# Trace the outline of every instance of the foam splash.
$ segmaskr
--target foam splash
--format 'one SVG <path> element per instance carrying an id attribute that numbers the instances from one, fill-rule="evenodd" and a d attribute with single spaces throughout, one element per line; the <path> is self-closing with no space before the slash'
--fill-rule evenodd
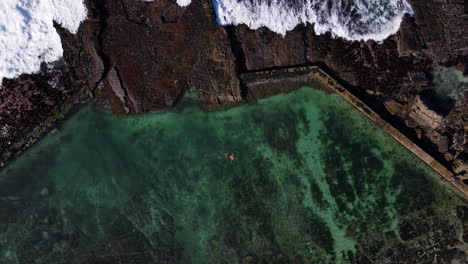
<path id="1" fill-rule="evenodd" d="M 14 78 L 23 73 L 34 73 L 39 71 L 42 62 L 50 63 L 57 60 L 62 57 L 63 51 L 60 38 L 53 25 L 53 20 L 72 33 L 77 33 L 80 23 L 87 17 L 87 11 L 82 0 L 1 0 L 0 6 L 0 83 L 6 78 Z"/>
<path id="2" fill-rule="evenodd" d="M 177 0 L 177 4 L 182 7 L 188 6 L 191 2 L 191 0 Z"/>
<path id="3" fill-rule="evenodd" d="M 403 16 L 407 13 L 412 14 L 412 10 L 406 0 L 344 0 L 340 1 L 306 0 L 295 0 L 291 1 L 283 0 L 212 0 L 218 18 L 218 22 L 222 25 L 232 25 L 245 24 L 254 30 L 264 26 L 284 36 L 288 31 L 292 30 L 299 24 L 313 24 L 315 32 L 320 35 L 330 31 L 334 37 L 341 37 L 350 40 L 371 40 L 381 41 L 398 31 Z"/>

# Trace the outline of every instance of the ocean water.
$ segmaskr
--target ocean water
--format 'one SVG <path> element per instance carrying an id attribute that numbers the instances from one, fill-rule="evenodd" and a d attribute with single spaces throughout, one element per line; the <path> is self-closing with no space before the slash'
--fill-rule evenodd
<path id="1" fill-rule="evenodd" d="M 309 88 L 303 88 L 294 92 L 275 96 L 246 105 L 213 112 L 200 111 L 193 94 L 188 93 L 173 111 L 126 117 L 118 117 L 90 106 L 84 107 L 57 129 L 6 168 L 0 171 L 0 263 L 348 263 L 366 259 L 380 264 L 405 252 L 392 253 L 395 246 L 404 245 L 408 253 L 425 247 L 413 241 L 428 241 L 429 236 L 440 242 L 434 246 L 439 252 L 456 245 L 461 231 L 461 222 L 455 212 L 462 202 L 453 192 L 452 188 L 415 157 L 374 126 L 337 96 Z M 226 159 L 225 153 L 235 154 L 235 160 Z M 437 231 L 440 225 L 447 229 Z M 443 235 L 449 241 L 436 237 Z"/>
<path id="2" fill-rule="evenodd" d="M 261 27 L 265 27 L 284 36 L 288 31 L 292 30 L 299 24 L 309 24 L 313 25 L 315 33 L 320 35 L 329 32 L 335 37 L 340 37 L 349 40 L 369 40 L 382 41 L 396 33 L 405 14 L 414 14 L 407 0 L 330 0 L 326 1 L 320 0 L 212 0 L 219 24 L 224 25 L 232 25 L 245 24 L 252 29 L 257 29 Z"/>

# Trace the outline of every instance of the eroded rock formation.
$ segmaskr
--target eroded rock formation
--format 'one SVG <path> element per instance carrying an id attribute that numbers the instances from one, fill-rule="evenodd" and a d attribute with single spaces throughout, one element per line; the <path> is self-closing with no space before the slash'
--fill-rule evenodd
<path id="1" fill-rule="evenodd" d="M 181 7 L 173 1 L 155 1 L 151 2 L 127 0 L 121 1 L 108 1 L 102 6 L 107 12 L 106 25 L 103 31 L 103 54 L 108 59 L 109 73 L 104 80 L 102 88 L 103 96 L 110 100 L 113 112 L 137 113 L 157 109 L 172 107 L 184 90 L 190 87 L 196 89 L 203 106 L 231 104 L 241 101 L 239 80 L 236 74 L 235 64 L 236 60 L 231 50 L 227 34 L 224 28 L 217 26 L 214 13 L 208 0 L 193 1 L 188 7 Z"/>
<path id="2" fill-rule="evenodd" d="M 421 98 L 421 95 L 417 95 L 414 101 L 412 106 L 412 110 L 409 115 L 412 119 L 416 121 L 419 125 L 423 127 L 427 127 L 433 129 L 438 129 L 440 126 L 444 117 L 439 113 L 430 108 L 430 105 Z"/>

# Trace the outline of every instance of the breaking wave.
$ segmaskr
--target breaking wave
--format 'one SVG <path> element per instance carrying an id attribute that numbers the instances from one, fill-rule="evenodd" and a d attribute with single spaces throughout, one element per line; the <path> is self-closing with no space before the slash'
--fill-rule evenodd
<path id="1" fill-rule="evenodd" d="M 82 0 L 0 0 L 0 85 L 2 82 L 3 78 L 14 78 L 23 73 L 31 73 L 38 72 L 42 62 L 49 63 L 57 60 L 62 57 L 63 53 L 62 45 L 60 37 L 54 27 L 53 20 L 72 33 L 77 33 L 80 23 L 87 17 L 87 10 Z"/>
<path id="2" fill-rule="evenodd" d="M 404 0 L 212 0 L 218 18 L 218 22 L 222 25 L 232 25 L 245 24 L 253 30 L 264 26 L 275 32 L 284 35 L 299 24 L 309 23 L 314 25 L 314 29 L 317 34 L 323 34 L 328 31 L 335 37 L 340 37 L 350 40 L 371 40 L 381 41 L 398 31 L 400 24 L 405 13 L 413 14 L 410 5 Z"/>
<path id="3" fill-rule="evenodd" d="M 178 0 L 176 1 L 179 6 L 183 7 L 188 6 L 191 2 L 191 0 Z"/>

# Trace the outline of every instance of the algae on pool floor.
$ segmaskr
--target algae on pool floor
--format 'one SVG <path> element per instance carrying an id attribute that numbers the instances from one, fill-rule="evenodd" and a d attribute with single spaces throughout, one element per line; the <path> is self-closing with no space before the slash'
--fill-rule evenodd
<path id="1" fill-rule="evenodd" d="M 429 253 L 422 258 L 432 259 L 460 243 L 461 221 L 455 214 L 458 205 L 464 203 L 451 193 L 452 186 L 439 181 L 436 174 L 335 95 L 308 88 L 303 88 L 288 94 L 282 94 L 251 104 L 214 112 L 203 112 L 196 105 L 196 99 L 189 93 L 174 111 L 152 113 L 140 116 L 116 117 L 88 106 L 79 111 L 55 133 L 48 136 L 0 173 L 0 211 L 6 213 L 0 217 L 0 263 L 292 263 L 338 263 L 372 261 L 391 261 L 406 253 L 410 255 L 426 247 Z M 415 245 L 440 228 L 444 229 L 435 242 Z M 233 161 L 224 157 L 225 153 L 234 153 Z M 399 247 L 402 252 L 392 253 Z"/>

